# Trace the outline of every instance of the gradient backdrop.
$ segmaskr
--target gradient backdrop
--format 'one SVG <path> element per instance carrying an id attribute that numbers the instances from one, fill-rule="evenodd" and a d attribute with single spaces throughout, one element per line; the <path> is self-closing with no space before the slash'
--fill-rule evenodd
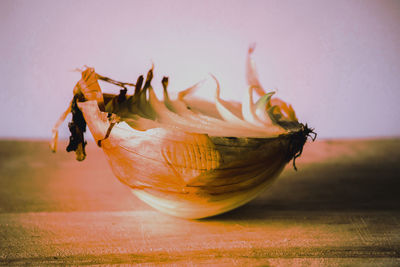
<path id="1" fill-rule="evenodd" d="M 85 64 L 96 68 L 98 73 L 123 81 L 135 81 L 138 75 L 146 72 L 153 61 L 155 65 L 155 87 L 160 89 L 159 82 L 164 74 L 170 76 L 170 91 L 182 90 L 212 73 L 219 78 L 224 98 L 240 100 L 246 88 L 245 77 L 245 59 L 249 44 L 256 43 L 257 48 L 254 54 L 262 84 L 267 88 L 278 90 L 278 96 L 292 103 L 301 121 L 309 123 L 323 138 L 400 136 L 400 1 L 171 1 L 14 1 L 0 0 L 0 71 L 1 83 L 0 106 L 1 117 L 0 138 L 49 138 L 53 125 L 72 97 L 72 89 L 81 76 L 72 70 Z M 208 98 L 213 97 L 215 85 L 209 81 L 198 95 Z M 60 130 L 61 137 L 68 137 L 67 127 L 65 123 Z"/>

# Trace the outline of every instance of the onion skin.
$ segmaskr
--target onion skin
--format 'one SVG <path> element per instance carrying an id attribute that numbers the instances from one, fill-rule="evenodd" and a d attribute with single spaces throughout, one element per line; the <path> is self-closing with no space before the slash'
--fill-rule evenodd
<path id="1" fill-rule="evenodd" d="M 98 74 L 91 68 L 82 71 L 82 77 L 74 87 L 74 98 L 53 129 L 52 148 L 56 148 L 57 129 L 70 110 L 74 114 L 71 133 L 74 137 L 67 150 L 75 150 L 79 161 L 85 158 L 83 133 L 86 128 L 78 127 L 75 121 L 81 121 L 80 125 L 87 125 L 96 142 L 103 150 L 115 176 L 123 183 L 130 187 L 135 195 L 158 210 L 174 216 L 193 219 L 208 217 L 234 209 L 250 201 L 272 184 L 282 171 L 287 163 L 293 160 L 293 166 L 296 171 L 295 161 L 301 154 L 305 143 L 309 137 L 315 141 L 316 133 L 306 125 L 299 123 L 292 106 L 277 98 L 271 98 L 275 92 L 266 93 L 259 82 L 254 63 L 250 56 L 255 48 L 250 48 L 247 65 L 248 94 L 244 99 L 242 104 L 231 103 L 220 99 L 220 87 L 217 79 L 213 76 L 217 84 L 215 103 L 188 97 L 199 85 L 199 83 L 181 92 L 176 100 L 171 100 L 167 93 L 168 77 L 163 77 L 164 101 L 158 99 L 151 85 L 154 65 L 149 71 L 143 87 L 143 76 L 139 77 L 136 84 L 119 82 Z M 119 95 L 102 93 L 98 80 L 102 80 L 122 87 Z M 135 86 L 134 95 L 128 95 L 126 86 Z M 253 91 L 260 95 L 259 102 L 253 103 Z"/>
<path id="2" fill-rule="evenodd" d="M 247 203 L 268 187 L 279 175 L 287 163 L 298 153 L 304 139 L 304 133 L 283 135 L 275 138 L 248 138 L 214 137 L 208 135 L 174 131 L 161 128 L 156 128 L 145 131 L 137 131 L 124 122 L 116 124 L 107 138 L 103 139 L 111 125 L 108 114 L 100 111 L 96 101 L 79 102 L 79 107 L 82 111 L 89 128 L 96 140 L 102 139 L 101 146 L 116 177 L 123 183 L 131 187 L 135 195 L 159 210 L 175 216 L 193 219 L 207 217 L 222 213 Z"/>

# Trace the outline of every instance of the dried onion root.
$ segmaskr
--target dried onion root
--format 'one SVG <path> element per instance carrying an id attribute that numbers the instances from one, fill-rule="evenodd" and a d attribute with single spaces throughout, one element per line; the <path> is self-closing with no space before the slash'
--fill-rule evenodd
<path id="1" fill-rule="evenodd" d="M 315 140 L 316 135 L 312 129 L 299 122 L 292 106 L 274 96 L 275 92 L 265 92 L 259 81 L 254 62 L 251 56 L 255 47 L 251 47 L 248 54 L 247 71 L 248 91 L 241 104 L 222 100 L 220 96 L 221 89 L 217 78 L 212 76 L 216 83 L 215 104 L 193 97 L 193 92 L 203 84 L 198 83 L 179 93 L 177 99 L 171 99 L 167 90 L 169 79 L 164 77 L 162 83 L 164 100 L 158 99 L 151 84 L 153 77 L 154 66 L 148 71 L 145 82 L 143 76 L 139 76 L 135 84 L 120 82 L 96 73 L 93 68 L 86 68 L 74 89 L 74 98 L 53 129 L 52 150 L 56 149 L 58 128 L 69 112 L 73 114 L 72 121 L 69 125 L 71 136 L 67 151 L 75 151 L 79 161 L 86 157 L 85 148 L 86 143 L 83 137 L 87 124 L 96 142 L 104 151 L 115 174 L 120 181 L 129 186 L 138 197 L 157 209 L 173 215 L 188 218 L 198 218 L 210 216 L 230 210 L 249 201 L 272 183 L 282 170 L 291 159 L 296 170 L 295 161 L 301 154 L 308 136 Z M 121 87 L 120 93 L 116 95 L 102 93 L 98 79 Z M 133 95 L 128 94 L 128 87 L 135 87 Z M 260 97 L 256 102 L 253 98 L 253 91 Z"/>

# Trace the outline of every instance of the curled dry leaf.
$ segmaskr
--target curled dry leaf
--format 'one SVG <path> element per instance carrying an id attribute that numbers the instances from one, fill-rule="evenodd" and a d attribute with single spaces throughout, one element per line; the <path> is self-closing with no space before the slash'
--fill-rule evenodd
<path id="1" fill-rule="evenodd" d="M 303 147 L 308 137 L 316 134 L 306 125 L 299 123 L 292 106 L 279 99 L 274 97 L 274 92 L 265 92 L 259 81 L 254 62 L 251 56 L 254 48 L 250 48 L 247 63 L 247 71 L 248 89 L 242 103 L 223 101 L 220 96 L 220 86 L 217 79 L 213 76 L 216 83 L 215 103 L 195 98 L 191 95 L 202 83 L 197 84 L 179 93 L 177 99 L 171 99 L 168 94 L 168 78 L 164 77 L 162 81 L 164 100 L 158 99 L 151 84 L 154 66 L 149 70 L 145 82 L 143 76 L 138 77 L 136 84 L 119 82 L 96 73 L 92 67 L 82 71 L 82 77 L 74 88 L 74 98 L 53 129 L 52 149 L 56 150 L 57 129 L 70 111 L 73 115 L 73 121 L 69 124 L 71 136 L 67 151 L 76 151 L 78 160 L 83 160 L 86 155 L 84 149 L 86 143 L 83 136 L 87 125 L 98 145 L 105 153 L 114 173 L 119 180 L 130 187 L 135 195 L 156 209 L 172 215 L 188 218 L 202 218 L 222 213 L 242 205 L 254 198 L 275 180 L 291 159 L 295 168 L 295 159 L 301 155 Z M 112 83 L 122 88 L 118 95 L 102 94 L 98 80 Z M 260 96 L 257 102 L 253 98 L 253 91 Z M 129 94 L 128 87 L 135 87 L 133 94 Z"/>

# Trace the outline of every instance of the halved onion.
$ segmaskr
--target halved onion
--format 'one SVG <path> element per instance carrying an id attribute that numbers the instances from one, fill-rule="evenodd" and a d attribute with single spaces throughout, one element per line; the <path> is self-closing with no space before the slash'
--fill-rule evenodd
<path id="1" fill-rule="evenodd" d="M 220 96 L 220 86 L 215 76 L 216 86 L 215 103 L 195 98 L 192 94 L 202 84 L 197 84 L 179 93 L 177 99 L 170 99 L 167 90 L 168 78 L 163 78 L 164 100 L 158 99 L 151 85 L 153 74 L 153 66 L 148 73 L 144 87 L 142 88 L 143 76 L 139 77 L 136 84 L 118 82 L 98 74 L 91 68 L 84 69 L 81 79 L 74 88 L 74 99 L 55 126 L 53 132 L 52 149 L 56 148 L 57 129 L 70 110 L 74 113 L 81 112 L 95 140 L 105 153 L 115 175 L 122 182 L 132 188 L 135 195 L 158 210 L 175 216 L 187 218 L 202 218 L 222 213 L 242 205 L 254 198 L 275 180 L 289 161 L 294 160 L 300 155 L 305 142 L 313 131 L 305 125 L 299 123 L 292 106 L 279 99 L 273 97 L 274 92 L 265 93 L 259 81 L 251 54 L 255 49 L 251 48 L 248 55 L 247 70 L 248 90 L 242 104 L 224 101 Z M 106 81 L 123 87 L 119 95 L 102 94 L 98 80 Z M 136 87 L 133 95 L 127 95 L 127 85 Z M 253 90 L 261 97 L 255 102 L 253 98 Z M 84 149 L 84 139 L 80 140 Z"/>

